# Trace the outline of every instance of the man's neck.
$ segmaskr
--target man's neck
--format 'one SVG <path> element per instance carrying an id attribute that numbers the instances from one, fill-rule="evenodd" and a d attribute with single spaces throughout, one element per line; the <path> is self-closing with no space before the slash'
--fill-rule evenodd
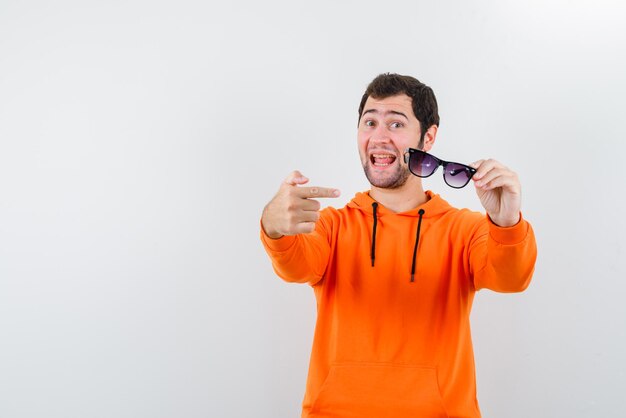
<path id="1" fill-rule="evenodd" d="M 428 198 L 420 184 L 416 185 L 410 185 L 408 183 L 397 189 L 385 189 L 372 186 L 369 193 L 372 198 L 388 209 L 396 213 L 406 212 L 413 209 L 426 202 Z"/>

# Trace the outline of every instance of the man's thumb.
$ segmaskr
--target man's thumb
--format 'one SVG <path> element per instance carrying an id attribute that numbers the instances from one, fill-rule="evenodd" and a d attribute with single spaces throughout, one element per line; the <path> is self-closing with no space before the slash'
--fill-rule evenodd
<path id="1" fill-rule="evenodd" d="M 295 170 L 285 179 L 285 183 L 289 185 L 299 185 L 307 183 L 309 180 L 297 170 Z"/>

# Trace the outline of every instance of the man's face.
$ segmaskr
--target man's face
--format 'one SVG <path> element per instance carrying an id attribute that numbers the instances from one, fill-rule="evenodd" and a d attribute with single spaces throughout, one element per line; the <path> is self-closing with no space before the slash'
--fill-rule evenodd
<path id="1" fill-rule="evenodd" d="M 367 178 L 373 187 L 393 189 L 403 186 L 411 174 L 403 160 L 403 151 L 408 147 L 417 148 L 420 140 L 420 124 L 413 112 L 411 98 L 402 94 L 381 99 L 368 98 L 364 106 L 358 128 L 358 146 L 360 158 Z"/>

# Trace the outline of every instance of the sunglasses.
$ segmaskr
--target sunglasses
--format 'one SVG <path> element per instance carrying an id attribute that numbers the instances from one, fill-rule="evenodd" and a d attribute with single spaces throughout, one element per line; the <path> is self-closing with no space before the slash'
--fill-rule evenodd
<path id="1" fill-rule="evenodd" d="M 430 176 L 437 170 L 439 166 L 443 166 L 444 170 L 443 175 L 444 180 L 447 185 L 454 188 L 462 188 L 467 185 L 472 177 L 476 173 L 476 169 L 466 165 L 454 162 L 445 161 L 418 149 L 410 148 L 406 148 L 404 155 L 404 160 L 412 174 L 421 178 L 425 178 Z"/>

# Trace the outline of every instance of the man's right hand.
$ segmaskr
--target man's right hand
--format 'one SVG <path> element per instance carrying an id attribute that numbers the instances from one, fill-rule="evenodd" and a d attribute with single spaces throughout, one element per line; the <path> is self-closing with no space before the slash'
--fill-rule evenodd
<path id="1" fill-rule="evenodd" d="M 317 187 L 298 187 L 310 181 L 298 171 L 294 171 L 285 179 L 278 192 L 270 202 L 265 206 L 261 221 L 264 231 L 270 238 L 275 239 L 285 235 L 293 235 L 314 232 L 315 224 L 320 216 L 319 212 L 321 204 L 312 198 L 330 198 L 337 197 L 341 194 L 337 189 Z"/>

